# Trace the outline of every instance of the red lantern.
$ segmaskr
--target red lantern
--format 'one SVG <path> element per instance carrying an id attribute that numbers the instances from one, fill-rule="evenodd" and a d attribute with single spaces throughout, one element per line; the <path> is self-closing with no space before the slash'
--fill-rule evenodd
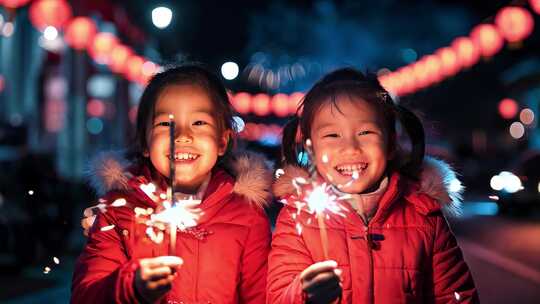
<path id="1" fill-rule="evenodd" d="M 408 66 L 403 67 L 398 70 L 400 81 L 401 79 L 400 94 L 404 95 L 412 93 L 417 90 L 417 87 L 414 75 L 412 66 L 410 65 L 406 65 Z"/>
<path id="2" fill-rule="evenodd" d="M 275 115 L 276 115 L 280 117 L 285 117 L 289 115 L 289 98 L 287 95 L 283 94 L 280 93 L 273 96 L 272 101 L 272 109 Z"/>
<path id="3" fill-rule="evenodd" d="M 266 94 L 262 94 L 262 93 L 254 96 L 252 102 L 253 113 L 259 116 L 265 116 L 269 114 L 270 112 L 270 97 Z"/>
<path id="4" fill-rule="evenodd" d="M 118 73 L 123 73 L 126 69 L 126 64 L 128 59 L 131 54 L 132 56 L 132 52 L 130 48 L 126 46 L 121 44 L 116 44 L 118 45 L 115 45 L 111 53 L 111 55 L 109 63 L 109 67 L 113 72 Z"/>
<path id="5" fill-rule="evenodd" d="M 251 95 L 247 93 L 244 92 L 240 92 L 235 95 L 231 100 L 234 108 L 238 113 L 243 114 L 248 114 L 251 110 Z"/>
<path id="6" fill-rule="evenodd" d="M 430 84 L 436 83 L 441 81 L 444 77 L 442 73 L 442 69 L 440 60 L 437 56 L 433 55 L 428 55 L 425 57 L 426 63 L 426 68 L 429 79 Z"/>
<path id="7" fill-rule="evenodd" d="M 533 10 L 534 11 L 538 14 L 540 14 L 540 0 L 530 0 L 529 3 L 530 5 Z"/>
<path id="8" fill-rule="evenodd" d="M 128 80 L 133 81 L 138 81 L 141 79 L 142 71 L 142 67 L 144 63 L 144 59 L 141 57 L 137 55 L 132 55 L 130 56 L 129 56 L 126 63 L 126 67 L 125 74 Z"/>
<path id="9" fill-rule="evenodd" d="M 498 12 L 495 18 L 495 23 L 499 30 L 502 36 L 508 41 L 512 43 L 520 41 L 524 39 L 529 36 L 532 32 L 534 27 L 534 20 L 532 16 L 526 9 L 519 7 L 505 7 Z"/>
<path id="10" fill-rule="evenodd" d="M 95 23 L 91 18 L 85 17 L 76 17 L 69 22 L 66 28 L 64 35 L 67 44 L 77 50 L 82 50 L 88 48 L 91 42 L 92 42 L 97 31 L 97 27 Z"/>
<path id="11" fill-rule="evenodd" d="M 89 52 L 90 56 L 97 62 L 101 64 L 108 64 L 110 60 L 112 52 L 114 48 L 118 43 L 118 39 L 111 33 L 103 32 L 99 32 L 101 33 L 96 34 L 92 42 Z"/>
<path id="12" fill-rule="evenodd" d="M 450 47 L 445 47 L 435 51 L 435 55 L 439 58 L 441 66 L 441 73 L 445 76 L 449 77 L 455 75 L 460 69 L 460 64 L 458 60 L 456 52 Z"/>
<path id="13" fill-rule="evenodd" d="M 15 9 L 25 5 L 29 2 L 31 1 L 29 0 L 0 0 L 0 5 L 10 9 Z"/>
<path id="14" fill-rule="evenodd" d="M 38 30 L 42 31 L 48 26 L 52 26 L 58 29 L 60 29 L 71 19 L 72 15 L 72 11 L 70 5 L 64 0 L 37 0 L 30 5 L 29 13 L 29 17 L 31 22 Z"/>
<path id="15" fill-rule="evenodd" d="M 298 112 L 300 113 L 303 111 L 299 108 L 301 105 L 302 101 L 304 97 L 304 93 L 298 92 L 294 92 L 296 93 L 292 93 L 289 97 L 289 113 L 293 115 L 294 115 Z"/>
<path id="16" fill-rule="evenodd" d="M 470 36 L 473 42 L 478 46 L 480 53 L 483 57 L 491 57 L 497 53 L 502 47 L 504 42 L 502 37 L 495 26 L 491 24 L 480 24 L 474 28 L 471 32 Z"/>
<path id="17" fill-rule="evenodd" d="M 426 87 L 430 84 L 429 81 L 430 80 L 427 69 L 425 57 L 422 58 L 422 59 L 416 62 L 412 65 L 413 76 L 415 80 L 416 87 L 419 89 L 422 89 Z"/>
<path id="18" fill-rule="evenodd" d="M 511 119 L 516 116 L 519 107 L 516 101 L 512 99 L 508 98 L 503 98 L 505 99 L 501 100 L 498 107 L 499 113 L 504 119 Z"/>
<path id="19" fill-rule="evenodd" d="M 477 46 L 473 42 L 470 38 L 466 37 L 458 37 L 452 42 L 451 46 L 454 50 L 456 54 L 457 60 L 460 66 L 468 68 L 477 63 L 479 59 L 480 54 Z"/>

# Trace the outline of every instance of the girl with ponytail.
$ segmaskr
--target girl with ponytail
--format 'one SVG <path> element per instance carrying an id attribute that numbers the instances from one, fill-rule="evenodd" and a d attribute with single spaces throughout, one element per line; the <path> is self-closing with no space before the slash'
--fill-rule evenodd
<path id="1" fill-rule="evenodd" d="M 458 211 L 461 193 L 450 190 L 450 182 L 455 183 L 455 174 L 445 162 L 425 157 L 425 138 L 422 123 L 416 115 L 404 107 L 395 103 L 373 75 L 367 75 L 350 68 L 343 68 L 326 75 L 306 94 L 295 118 L 286 125 L 283 134 L 283 174 L 274 182 L 273 191 L 285 204 L 277 220 L 269 261 L 267 303 L 477 303 L 478 297 L 472 277 L 458 245 L 443 215 Z M 331 185 L 330 190 L 339 200 L 335 201 L 343 212 L 326 214 L 323 221 L 312 220 L 312 211 L 297 204 L 310 189 L 298 190 L 309 185 L 297 182 L 310 178 Z M 409 138 L 410 146 L 406 151 L 399 146 L 396 128 L 397 122 Z M 310 177 L 307 166 L 316 169 Z"/>

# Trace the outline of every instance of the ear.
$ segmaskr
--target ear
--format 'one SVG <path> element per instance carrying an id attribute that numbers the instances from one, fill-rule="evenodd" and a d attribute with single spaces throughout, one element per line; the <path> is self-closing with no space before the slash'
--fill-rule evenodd
<path id="1" fill-rule="evenodd" d="M 223 156 L 225 153 L 227 149 L 229 142 L 231 139 L 231 130 L 226 130 L 224 131 L 223 131 L 219 140 L 218 154 L 219 156 Z"/>

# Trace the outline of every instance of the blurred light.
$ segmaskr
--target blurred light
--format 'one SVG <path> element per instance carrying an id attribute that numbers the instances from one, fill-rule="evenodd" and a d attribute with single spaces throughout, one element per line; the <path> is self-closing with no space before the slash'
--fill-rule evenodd
<path id="1" fill-rule="evenodd" d="M 495 18 L 495 23 L 503 37 L 510 42 L 517 42 L 522 40 L 528 37 L 532 33 L 534 26 L 534 20 L 531 14 L 525 9 L 521 7 L 510 6 L 502 9 L 498 12 Z"/>
<path id="2" fill-rule="evenodd" d="M 85 17 L 74 17 L 68 24 L 64 32 L 64 37 L 68 45 L 72 47 L 77 50 L 83 50 L 89 47 L 93 39 L 97 32 L 97 27 L 95 23 L 91 18 Z"/>
<path id="3" fill-rule="evenodd" d="M 60 53 L 64 48 L 65 46 L 64 41 L 57 36 L 56 38 L 51 40 L 47 39 L 43 35 L 38 38 L 38 45 L 46 50 L 50 52 L 56 53 Z"/>
<path id="4" fill-rule="evenodd" d="M 474 201 L 463 204 L 463 214 L 472 216 L 476 215 L 480 215 L 487 216 L 497 215 L 499 208 L 497 203 L 489 201 Z M 456 292 L 455 295 L 458 295 Z"/>
<path id="5" fill-rule="evenodd" d="M 143 92 L 143 88 L 139 85 L 135 83 L 130 83 L 128 89 L 130 105 L 138 105 Z"/>
<path id="6" fill-rule="evenodd" d="M 491 24 L 480 24 L 473 28 L 471 32 L 470 36 L 473 42 L 479 47 L 480 53 L 484 57 L 491 57 L 497 53 L 502 47 L 504 43 L 503 39 L 501 35 L 495 26 Z"/>
<path id="7" fill-rule="evenodd" d="M 251 110 L 252 106 L 251 97 L 249 94 L 244 92 L 241 92 L 236 94 L 232 100 L 233 107 L 234 107 L 237 112 L 241 114 L 248 114 Z"/>
<path id="8" fill-rule="evenodd" d="M 513 123 L 512 123 L 509 129 L 510 135 L 515 139 L 519 139 L 523 137 L 525 132 L 525 129 L 522 123 L 520 122 L 515 122 Z"/>
<path id="9" fill-rule="evenodd" d="M 113 72 L 118 73 L 123 73 L 126 69 L 126 64 L 129 57 L 132 53 L 131 49 L 125 45 L 119 44 L 114 47 L 112 51 L 110 60 L 109 67 Z"/>
<path id="10" fill-rule="evenodd" d="M 299 113 L 301 113 L 301 109 L 299 109 L 300 106 L 304 97 L 304 93 L 298 92 L 294 92 L 296 93 L 292 93 L 289 97 L 289 113 L 294 114 L 292 115 L 296 114 L 297 110 L 298 110 Z"/>
<path id="11" fill-rule="evenodd" d="M 254 113 L 259 116 L 265 116 L 269 114 L 271 109 L 270 108 L 270 97 L 266 94 L 262 94 L 262 93 L 254 96 L 252 100 L 252 104 L 253 112 Z"/>
<path id="12" fill-rule="evenodd" d="M 101 32 L 96 34 L 92 42 L 88 51 L 90 55 L 97 63 L 101 64 L 105 64 L 109 63 L 110 57 L 112 52 L 114 48 L 118 43 L 118 39 L 114 34 L 106 32 Z"/>
<path id="13" fill-rule="evenodd" d="M 401 50 L 401 56 L 404 62 L 408 64 L 417 60 L 418 56 L 415 50 L 414 50 L 410 48 L 406 48 Z"/>
<path id="14" fill-rule="evenodd" d="M 452 76 L 456 74 L 460 69 L 460 64 L 457 57 L 456 52 L 450 47 L 445 47 L 436 51 L 435 54 L 439 59 L 441 64 L 441 71 L 443 75 L 448 76 Z"/>
<path id="15" fill-rule="evenodd" d="M 58 29 L 62 29 L 65 24 L 70 20 L 72 16 L 72 12 L 71 7 L 67 1 L 63 0 L 35 0 L 31 5 L 29 9 L 29 18 L 31 22 L 38 30 L 42 31 L 48 26 L 53 26 Z"/>
<path id="16" fill-rule="evenodd" d="M 391 73 L 391 70 L 387 68 L 382 68 L 378 70 L 376 74 L 377 74 L 378 77 L 381 77 L 390 73 Z"/>
<path id="17" fill-rule="evenodd" d="M 527 108 L 521 111 L 519 116 L 520 120 L 523 124 L 528 125 L 532 124 L 534 121 L 534 117 L 535 117 L 534 113 L 531 109 Z"/>
<path id="18" fill-rule="evenodd" d="M 94 117 L 102 117 L 105 113 L 106 108 L 104 102 L 100 100 L 96 99 L 92 99 L 87 103 L 86 108 L 88 115 Z"/>
<path id="19" fill-rule="evenodd" d="M 244 130 L 245 126 L 245 122 L 244 121 L 241 117 L 237 116 L 233 116 L 234 124 L 234 129 L 236 133 L 240 133 Z"/>
<path id="20" fill-rule="evenodd" d="M 4 79 L 3 75 L 0 74 L 0 93 L 4 90 L 5 86 L 5 77 Z"/>
<path id="21" fill-rule="evenodd" d="M 540 14 L 540 0 L 529 0 L 529 4 L 535 13 Z"/>
<path id="22" fill-rule="evenodd" d="M 498 191 L 502 190 L 504 187 L 504 180 L 498 175 L 496 175 L 492 177 L 490 181 L 490 186 L 493 190 Z"/>
<path id="23" fill-rule="evenodd" d="M 2 33 L 5 37 L 9 37 L 13 35 L 15 29 L 14 27 L 14 23 L 10 22 L 6 22 L 3 27 L 2 29 Z"/>
<path id="24" fill-rule="evenodd" d="M 289 97 L 284 94 L 280 93 L 275 95 L 272 98 L 272 110 L 276 116 L 283 117 L 285 117 L 289 115 Z"/>
<path id="25" fill-rule="evenodd" d="M 521 181 L 518 176 L 517 176 L 511 172 L 505 171 L 503 171 L 499 173 L 499 177 L 503 180 L 503 190 L 504 190 L 509 193 L 514 193 L 519 191 L 523 189 L 523 187 Z"/>
<path id="26" fill-rule="evenodd" d="M 470 38 L 466 37 L 458 37 L 453 41 L 451 45 L 452 49 L 456 52 L 457 59 L 460 65 L 464 67 L 470 67 L 478 62 L 480 54 L 477 46 L 473 42 Z"/>
<path id="27" fill-rule="evenodd" d="M 4 23 L 4 18 L 2 14 L 0 14 L 0 28 L 2 28 Z"/>
<path id="28" fill-rule="evenodd" d="M 225 62 L 222 66 L 221 68 L 221 72 L 224 78 L 228 80 L 232 80 L 236 78 L 238 76 L 239 72 L 239 66 L 234 62 Z"/>
<path id="29" fill-rule="evenodd" d="M 449 187 L 449 191 L 452 192 L 460 192 L 463 188 L 461 183 L 458 179 L 454 179 L 450 182 Z"/>
<path id="30" fill-rule="evenodd" d="M 518 111 L 518 104 L 514 99 L 508 98 L 504 98 L 499 102 L 498 109 L 500 115 L 505 119 L 511 119 L 516 116 L 516 115 Z"/>
<path id="31" fill-rule="evenodd" d="M 537 189 L 540 194 L 540 183 L 539 181 L 537 188 Z"/>
<path id="32" fill-rule="evenodd" d="M 166 7 L 157 7 L 152 10 L 151 15 L 153 24 L 158 28 L 162 29 L 167 27 L 171 22 L 173 14 L 172 13 L 171 9 L 170 9 Z"/>
<path id="33" fill-rule="evenodd" d="M 142 67 L 144 63 L 144 59 L 141 57 L 137 55 L 132 55 L 128 57 L 126 65 L 126 76 L 129 80 L 134 82 L 139 80 L 141 76 L 142 72 Z"/>
<path id="34" fill-rule="evenodd" d="M 45 129 L 51 133 L 55 133 L 61 130 L 64 126 L 66 109 L 66 105 L 64 100 L 47 99 L 45 103 L 44 116 Z"/>
<path id="35" fill-rule="evenodd" d="M 34 193 L 34 191 L 33 190 L 30 190 L 29 189 L 28 194 L 32 196 Z"/>
<path id="36" fill-rule="evenodd" d="M 137 116 L 138 108 L 137 106 L 132 106 L 129 111 L 128 113 L 129 119 L 132 124 L 135 124 Z"/>
<path id="37" fill-rule="evenodd" d="M 15 127 L 20 126 L 22 123 L 23 122 L 23 118 L 21 114 L 17 113 L 12 113 L 9 119 L 11 125 Z"/>
<path id="38" fill-rule="evenodd" d="M 297 156 L 298 163 L 303 166 L 307 165 L 309 162 L 309 158 L 308 153 L 307 153 L 303 151 L 301 152 L 299 152 Z"/>
<path id="39" fill-rule="evenodd" d="M 99 134 L 103 129 L 103 123 L 101 119 L 93 117 L 93 118 L 88 119 L 86 125 L 88 132 L 95 135 Z"/>
<path id="40" fill-rule="evenodd" d="M 1 3 L 3 7 L 15 9 L 17 8 L 25 5 L 32 0 L 2 0 L 1 2 L 0 0 L 0 5 Z"/>
<path id="41" fill-rule="evenodd" d="M 110 76 L 103 74 L 98 74 L 90 77 L 87 83 L 87 91 L 90 96 L 93 97 L 105 99 L 112 97 L 115 91 L 116 86 L 114 78 Z"/>
<path id="42" fill-rule="evenodd" d="M 44 30 L 43 35 L 45 39 L 50 40 L 54 40 L 58 37 L 58 33 L 57 29 L 53 26 L 47 26 Z"/>

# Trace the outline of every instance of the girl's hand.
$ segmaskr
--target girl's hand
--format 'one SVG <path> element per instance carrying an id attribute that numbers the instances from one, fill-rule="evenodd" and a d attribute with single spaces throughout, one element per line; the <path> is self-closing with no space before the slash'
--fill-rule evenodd
<path id="1" fill-rule="evenodd" d="M 337 262 L 330 260 L 319 262 L 311 265 L 303 271 L 300 275 L 303 290 L 307 296 L 307 303 L 314 303 L 321 304 L 332 303 L 342 294 L 341 279 L 342 270 L 337 268 Z"/>
<path id="2" fill-rule="evenodd" d="M 180 257 L 174 256 L 158 256 L 160 257 L 142 259 L 139 261 L 140 267 L 137 269 L 135 277 L 135 289 L 139 296 L 147 303 L 154 303 L 164 295 L 171 289 L 173 280 L 176 277 L 177 271 L 183 263 L 183 261 Z"/>

